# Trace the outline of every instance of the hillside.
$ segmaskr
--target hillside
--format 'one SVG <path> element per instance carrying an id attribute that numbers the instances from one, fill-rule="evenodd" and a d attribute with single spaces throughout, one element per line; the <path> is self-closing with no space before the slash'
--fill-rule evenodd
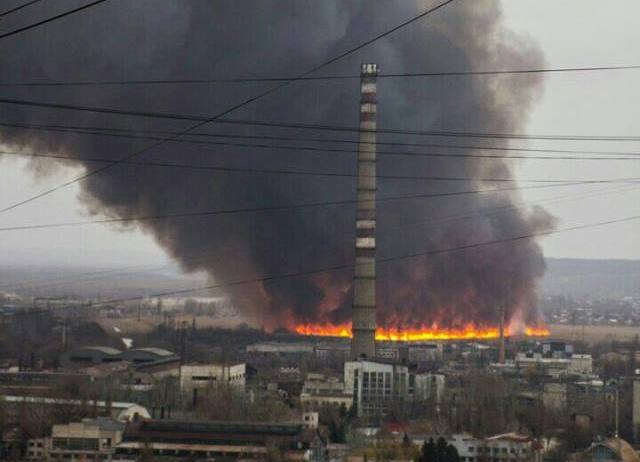
<path id="1" fill-rule="evenodd" d="M 640 261 L 626 260 L 592 260 L 570 259 L 547 259 L 547 271 L 540 285 L 541 294 L 547 295 L 556 294 L 579 296 L 596 296 L 611 297 L 640 296 Z"/>

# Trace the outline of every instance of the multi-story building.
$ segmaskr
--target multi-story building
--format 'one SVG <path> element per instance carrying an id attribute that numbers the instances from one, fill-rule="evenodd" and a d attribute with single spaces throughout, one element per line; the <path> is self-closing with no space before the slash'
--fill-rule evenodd
<path id="1" fill-rule="evenodd" d="M 443 356 L 443 345 L 436 343 L 422 343 L 418 344 L 412 344 L 408 346 L 408 359 L 412 362 L 424 362 L 441 360 Z"/>
<path id="2" fill-rule="evenodd" d="M 339 339 L 329 342 L 322 342 L 316 345 L 314 349 L 316 358 L 326 361 L 330 361 L 343 362 L 350 359 L 351 347 L 350 342 Z"/>
<path id="3" fill-rule="evenodd" d="M 335 377 L 328 377 L 323 374 L 309 373 L 303 385 L 302 392 L 310 394 L 319 394 L 327 392 L 336 393 L 344 393 L 344 383 Z"/>
<path id="4" fill-rule="evenodd" d="M 247 380 L 251 375 L 251 367 L 244 363 L 233 365 L 209 364 L 204 364 L 182 365 L 180 368 L 180 385 L 181 391 L 190 391 L 195 388 L 206 388 L 218 384 L 227 384 L 242 387 L 246 386 Z"/>
<path id="5" fill-rule="evenodd" d="M 411 373 L 409 376 L 409 396 L 414 401 L 426 401 L 432 399 L 439 403 L 444 393 L 445 385 L 445 376 L 441 374 L 430 374 L 432 373 L 415 374 Z"/>
<path id="6" fill-rule="evenodd" d="M 568 373 L 576 375 L 591 375 L 593 372 L 593 360 L 591 355 L 587 354 L 572 354 L 570 357 L 570 362 L 568 368 Z"/>
<path id="7" fill-rule="evenodd" d="M 245 389 L 247 382 L 254 374 L 253 368 L 245 363 L 233 365 L 207 364 L 184 365 L 180 366 L 180 389 L 183 393 L 187 393 L 191 396 L 191 400 L 194 404 L 197 400 L 198 394 L 208 388 L 223 385 L 229 385 L 241 389 Z"/>
<path id="8" fill-rule="evenodd" d="M 39 461 L 40 460 L 46 460 L 48 456 L 48 447 L 50 440 L 49 438 L 33 438 L 28 440 L 27 444 L 26 453 L 26 458 L 29 460 Z"/>
<path id="9" fill-rule="evenodd" d="M 573 345 L 562 341 L 547 341 L 542 344 L 542 353 L 545 357 L 558 358 L 569 358 L 573 353 Z"/>
<path id="10" fill-rule="evenodd" d="M 591 375 L 593 371 L 591 355 L 581 354 L 572 354 L 562 357 L 557 357 L 546 356 L 541 353 L 529 352 L 519 352 L 516 356 L 513 366 L 517 369 L 523 369 L 533 367 L 538 368 L 547 375 L 557 378 L 564 375 Z M 505 366 L 508 368 L 510 365 L 508 362 Z"/>
<path id="11" fill-rule="evenodd" d="M 409 397 L 409 370 L 407 365 L 390 362 L 361 359 L 356 361 L 345 362 L 344 369 L 345 392 L 353 392 L 353 401 L 359 417 L 376 419 L 387 414 L 394 407 L 398 409 L 403 408 Z"/>
<path id="12" fill-rule="evenodd" d="M 116 445 L 121 442 L 124 429 L 123 423 L 109 419 L 99 418 L 95 419 L 86 419 L 80 422 L 74 422 L 64 425 L 53 425 L 51 438 L 35 440 L 35 447 L 29 447 L 29 453 L 34 455 L 38 453 L 38 442 L 44 442 L 41 453 L 46 460 L 69 461 L 81 460 L 94 461 L 108 461 L 112 460 Z"/>

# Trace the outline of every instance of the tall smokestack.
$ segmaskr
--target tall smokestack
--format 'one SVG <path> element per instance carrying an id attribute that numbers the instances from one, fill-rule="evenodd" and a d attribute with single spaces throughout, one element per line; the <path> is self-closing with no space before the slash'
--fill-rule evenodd
<path id="1" fill-rule="evenodd" d="M 504 310 L 504 304 L 500 302 L 499 309 L 499 363 L 504 365 L 505 361 L 505 347 L 504 326 L 505 313 Z"/>
<path id="2" fill-rule="evenodd" d="M 375 238 L 376 220 L 376 147 L 377 79 L 378 69 L 377 64 L 361 64 L 360 140 L 358 159 L 356 230 L 356 240 L 352 319 L 352 337 L 351 354 L 354 359 L 364 357 L 375 358 L 376 302 L 376 275 L 375 258 L 376 242 Z"/>

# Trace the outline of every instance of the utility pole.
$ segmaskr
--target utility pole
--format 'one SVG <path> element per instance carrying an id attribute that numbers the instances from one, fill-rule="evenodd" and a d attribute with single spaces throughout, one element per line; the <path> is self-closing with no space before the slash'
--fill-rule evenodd
<path id="1" fill-rule="evenodd" d="M 504 320 L 505 316 L 504 311 L 504 303 L 500 301 L 499 308 L 499 364 L 505 364 L 505 345 L 504 324 Z"/>
<path id="2" fill-rule="evenodd" d="M 618 383 L 616 383 L 615 394 L 615 437 L 618 438 L 619 434 L 619 388 Z"/>
<path id="3" fill-rule="evenodd" d="M 63 351 L 67 352 L 67 342 L 68 344 L 67 335 L 67 318 L 65 317 L 63 321 L 62 328 L 62 343 Z"/>

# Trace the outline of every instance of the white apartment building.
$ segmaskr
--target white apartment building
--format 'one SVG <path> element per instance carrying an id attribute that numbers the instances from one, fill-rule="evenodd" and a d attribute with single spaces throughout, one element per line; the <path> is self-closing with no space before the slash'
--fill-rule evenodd
<path id="1" fill-rule="evenodd" d="M 508 433 L 482 439 L 473 437 L 465 434 L 457 434 L 447 438 L 447 442 L 455 447 L 457 451 L 461 462 L 479 462 L 483 461 L 500 462 L 538 462 L 542 460 L 540 449 L 537 442 L 532 438 L 514 433 Z"/>
<path id="2" fill-rule="evenodd" d="M 356 405 L 359 417 L 377 418 L 388 413 L 392 406 L 403 405 L 409 398 L 409 375 L 408 366 L 402 364 L 362 359 L 361 360 L 345 362 L 344 367 L 344 373 L 345 393 L 352 392 L 354 405 Z"/>

